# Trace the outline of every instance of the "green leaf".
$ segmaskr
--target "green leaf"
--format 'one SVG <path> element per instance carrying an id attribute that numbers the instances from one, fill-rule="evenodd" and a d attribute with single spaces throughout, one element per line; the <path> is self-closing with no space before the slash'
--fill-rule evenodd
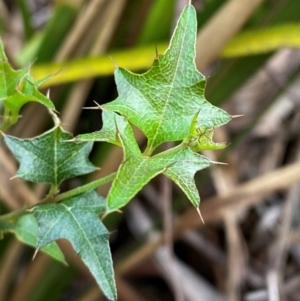
<path id="1" fill-rule="evenodd" d="M 20 82 L 21 80 L 26 74 L 28 70 L 26 68 L 15 71 L 10 65 L 5 54 L 3 45 L 1 39 L 0 40 L 0 73 L 0 100 L 3 100 L 14 93 L 16 88 Z"/>
<path id="2" fill-rule="evenodd" d="M 34 247 L 35 249 L 37 246 L 37 242 L 38 224 L 35 218 L 32 214 L 28 214 L 19 218 L 16 224 L 14 231 L 18 239 L 24 243 Z M 41 250 L 55 259 L 64 263 L 66 263 L 63 253 L 55 242 L 51 242 L 51 243 L 41 249 Z"/>
<path id="3" fill-rule="evenodd" d="M 99 131 L 92 133 L 79 135 L 73 139 L 76 141 L 106 141 L 123 147 L 124 151 L 124 156 L 123 163 L 120 165 L 107 197 L 107 203 L 108 211 L 113 211 L 122 207 L 131 200 L 134 195 L 147 183 L 155 176 L 163 171 L 170 162 L 154 160 L 150 157 L 146 156 L 142 154 L 136 141 L 131 126 L 124 117 L 110 111 L 104 110 L 102 114 L 103 118 L 103 128 Z"/>
<path id="4" fill-rule="evenodd" d="M 16 71 L 11 67 L 9 63 L 5 54 L 3 45 L 0 38 L 0 102 L 4 102 L 4 114 L 2 123 L 0 125 L 0 130 L 5 130 L 13 124 L 16 123 L 19 117 L 19 111 L 23 105 L 30 101 L 35 101 L 40 103 L 44 105 L 50 109 L 55 109 L 54 105 L 50 100 L 37 90 L 39 82 L 35 82 L 28 72 L 30 71 L 26 68 Z"/>
<path id="5" fill-rule="evenodd" d="M 107 197 L 108 207 L 109 212 L 119 209 L 128 203 L 137 193 L 144 186 L 153 178 L 158 174 L 163 173 L 177 184 L 183 191 L 194 206 L 198 207 L 200 203 L 200 197 L 194 180 L 194 176 L 196 172 L 211 165 L 212 162 L 207 158 L 192 151 L 190 148 L 181 145 L 152 157 L 147 157 L 142 155 L 138 157 L 131 157 L 122 164 L 118 171 L 114 181 Z"/>
<path id="6" fill-rule="evenodd" d="M 42 247 L 47 244 L 57 239 L 64 238 L 71 242 L 75 250 L 87 266 L 108 299 L 112 300 L 116 300 L 117 296 L 114 278 L 113 267 L 109 246 L 109 233 L 100 220 L 98 214 L 103 213 L 105 200 L 94 191 L 91 191 L 58 204 L 43 205 L 33 208 L 33 214 L 37 219 L 39 227 L 38 234 L 38 247 Z"/>
<path id="7" fill-rule="evenodd" d="M 122 164 L 120 165 L 109 192 L 107 198 L 107 203 L 108 211 L 113 211 L 122 207 L 130 201 L 142 187 L 148 183 L 153 178 L 164 170 L 171 162 L 163 160 L 153 160 L 153 157 L 146 156 L 142 154 L 136 141 L 130 124 L 126 120 L 123 116 L 120 118 L 116 119 L 116 124 L 117 134 L 122 144 L 124 152 L 124 158 Z M 125 127 L 122 125 L 126 123 Z"/>
<path id="8" fill-rule="evenodd" d="M 79 175 L 86 174 L 95 171 L 96 167 L 92 165 L 88 159 L 88 156 L 92 148 L 93 143 L 76 143 L 66 142 L 66 140 L 72 139 L 72 135 L 64 130 L 60 125 L 57 117 L 54 117 L 56 123 L 55 127 L 39 136 L 31 139 L 20 139 L 7 135 L 4 136 L 4 140 L 9 148 L 20 163 L 19 169 L 16 176 L 32 182 L 44 182 L 52 184 L 56 189 L 63 180 Z"/>
<path id="9" fill-rule="evenodd" d="M 132 73 L 122 68 L 117 68 L 115 72 L 115 78 L 119 95 L 117 99 L 102 106 L 106 109 L 112 110 L 121 114 L 145 133 L 148 139 L 148 149 L 147 153 L 151 153 L 157 146 L 166 141 L 177 141 L 182 140 L 189 135 L 190 127 L 193 118 L 198 111 L 199 113 L 199 119 L 198 124 L 204 128 L 214 128 L 222 125 L 228 122 L 232 117 L 220 108 L 215 107 L 205 100 L 204 92 L 206 81 L 203 75 L 197 71 L 195 64 L 195 48 L 197 27 L 195 9 L 189 4 L 184 10 L 178 22 L 169 47 L 164 54 L 156 58 L 152 67 L 149 71 L 141 75 Z"/>
<path id="10" fill-rule="evenodd" d="M 145 185 L 153 178 L 162 172 L 176 183 L 182 189 L 194 206 L 198 206 L 200 202 L 200 198 L 193 178 L 196 171 L 207 167 L 212 163 L 209 159 L 194 152 L 184 142 L 180 145 L 171 149 L 151 157 L 142 154 L 137 144 L 131 127 L 124 117 L 119 116 L 115 113 L 115 125 L 116 133 L 112 133 L 112 138 L 117 134 L 122 144 L 124 151 L 124 159 L 118 170 L 107 197 L 107 206 L 108 212 L 116 210 L 127 204 L 137 193 Z"/>
<path id="11" fill-rule="evenodd" d="M 180 187 L 187 197 L 195 207 L 198 207 L 200 203 L 200 198 L 199 193 L 194 180 L 194 176 L 196 172 L 205 168 L 209 167 L 212 163 L 212 161 L 206 157 L 196 153 L 189 148 L 181 146 L 178 148 L 174 148 L 170 150 L 160 154 L 157 156 L 168 156 L 177 162 L 173 164 L 164 171 L 164 175 L 165 175 L 176 183 Z"/>

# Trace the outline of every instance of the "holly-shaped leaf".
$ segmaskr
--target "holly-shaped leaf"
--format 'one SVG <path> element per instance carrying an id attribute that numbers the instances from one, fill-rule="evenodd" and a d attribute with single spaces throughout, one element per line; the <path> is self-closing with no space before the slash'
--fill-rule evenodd
<path id="1" fill-rule="evenodd" d="M 194 206 L 198 207 L 200 203 L 200 197 L 194 180 L 194 176 L 196 172 L 210 166 L 213 162 L 207 158 L 192 151 L 190 148 L 181 145 L 161 153 L 152 157 L 147 157 L 140 154 L 139 156 L 131 157 L 122 164 L 119 169 L 107 197 L 107 201 L 108 211 L 113 211 L 122 207 L 130 201 L 136 194 L 144 186 L 153 178 L 158 174 L 163 173 L 177 184 L 183 191 Z M 127 155 L 125 149 L 125 158 Z"/>
<path id="2" fill-rule="evenodd" d="M 203 75 L 196 70 L 195 61 L 196 50 L 195 52 L 197 24 L 195 9 L 189 4 L 184 10 L 178 22 L 169 47 L 164 54 L 156 58 L 152 67 L 149 71 L 141 75 L 130 72 L 122 68 L 115 69 L 115 78 L 119 95 L 117 99 L 112 102 L 103 105 L 104 108 L 118 112 L 127 118 L 131 123 L 135 125 L 145 133 L 148 139 L 147 153 L 150 154 L 157 146 L 166 141 L 179 141 L 189 136 L 190 127 L 195 114 L 199 112 L 198 124 L 200 128 L 211 129 L 222 125 L 226 123 L 231 119 L 230 115 L 221 109 L 214 106 L 205 100 L 204 92 L 206 81 Z"/>
<path id="3" fill-rule="evenodd" d="M 61 126 L 59 120 L 55 114 L 51 113 L 55 122 L 55 126 L 50 130 L 37 137 L 30 139 L 21 139 L 5 134 L 4 139 L 8 147 L 20 163 L 20 165 L 16 176 L 32 182 L 43 182 L 52 184 L 56 191 L 60 184 L 64 180 L 75 176 L 89 173 L 95 171 L 96 167 L 90 163 L 88 156 L 92 148 L 93 142 L 77 143 L 66 142 L 66 140 L 72 139 L 72 135 L 64 130 Z"/>
<path id="4" fill-rule="evenodd" d="M 38 249 L 55 240 L 62 238 L 69 240 L 72 244 L 74 249 L 82 259 L 89 269 L 106 296 L 110 300 L 116 300 L 117 296 L 114 278 L 113 266 L 108 242 L 109 236 L 108 231 L 100 220 L 98 215 L 104 213 L 105 207 L 105 200 L 94 191 L 90 191 L 70 199 L 62 203 L 37 206 L 33 209 L 33 213 L 37 220 L 39 225 L 38 232 Z"/>
<path id="5" fill-rule="evenodd" d="M 18 121 L 20 108 L 29 101 L 35 101 L 40 103 L 44 105 L 48 108 L 53 110 L 55 108 L 51 100 L 38 91 L 38 86 L 42 84 L 44 81 L 35 82 L 29 73 L 29 69 L 25 68 L 17 71 L 12 68 L 9 63 L 5 54 L 3 44 L 0 38 L 0 101 L 4 106 L 4 115 L 0 124 L 0 130 L 4 131 L 5 130 L 12 125 Z"/>
<path id="6" fill-rule="evenodd" d="M 124 150 L 124 159 L 118 170 L 107 197 L 107 211 L 113 211 L 122 207 L 131 200 L 134 195 L 147 183 L 155 176 L 163 171 L 169 162 L 161 161 L 157 160 L 153 161 L 151 157 L 145 156 L 142 154 L 136 141 L 130 124 L 125 118 L 111 111 L 104 110 L 102 114 L 103 122 L 103 128 L 99 131 L 92 133 L 79 135 L 73 139 L 76 141 L 104 141 L 122 146 Z"/>
<path id="7" fill-rule="evenodd" d="M 211 160 L 192 151 L 191 147 L 195 134 L 197 124 L 192 122 L 190 132 L 190 136 L 180 145 L 167 151 L 161 153 L 152 157 L 146 156 L 142 154 L 136 142 L 131 126 L 125 118 L 115 113 L 104 110 L 102 114 L 103 122 L 103 128 L 99 131 L 92 133 L 79 135 L 73 139 L 78 142 L 85 141 L 104 141 L 123 146 L 124 150 L 124 159 L 113 182 L 107 198 L 107 207 L 108 211 L 113 211 L 119 209 L 129 202 L 136 193 L 155 176 L 163 172 L 168 177 L 174 181 L 183 191 L 194 206 L 198 208 L 200 201 L 200 197 L 194 180 L 194 176 L 196 172 L 207 167 L 212 164 Z M 198 141 L 201 148 L 205 148 L 207 142 L 203 143 L 202 138 Z M 196 121 L 196 115 L 193 120 Z"/>
<path id="8" fill-rule="evenodd" d="M 159 154 L 153 157 L 154 159 L 163 158 L 167 161 L 173 160 L 175 163 L 170 165 L 163 173 L 180 187 L 194 206 L 198 207 L 200 203 L 200 197 L 194 180 L 194 176 L 196 172 L 208 167 L 213 163 L 211 160 L 206 157 L 192 151 L 189 147 L 185 147 L 183 143 L 181 145 Z"/>
<path id="9" fill-rule="evenodd" d="M 104 141 L 122 146 L 124 149 L 124 158 L 122 163 L 119 168 L 107 198 L 108 198 L 108 211 L 113 211 L 122 207 L 131 200 L 132 197 L 147 183 L 155 176 L 163 171 L 168 163 L 164 161 L 159 162 L 159 160 L 153 161 L 151 157 L 145 156 L 141 153 L 134 136 L 131 126 L 125 118 L 111 111 L 104 110 L 102 114 L 103 122 L 103 128 L 99 131 L 87 134 L 78 135 L 73 140 L 78 142 L 87 141 Z"/>
<path id="10" fill-rule="evenodd" d="M 151 157 L 146 156 L 142 154 L 136 141 L 131 126 L 125 118 L 113 113 L 115 116 L 115 125 L 116 133 L 112 136 L 117 135 L 122 144 L 124 155 L 123 163 L 120 165 L 107 197 L 107 203 L 108 211 L 113 211 L 122 207 L 130 201 L 142 187 L 150 181 L 150 180 L 163 171 L 169 162 L 161 161 L 153 161 Z"/>
<path id="11" fill-rule="evenodd" d="M 142 154 L 137 144 L 131 127 L 125 118 L 114 113 L 115 127 L 116 132 L 112 132 L 112 137 L 118 136 L 122 144 L 124 151 L 124 159 L 118 170 L 107 197 L 107 208 L 108 212 L 116 210 L 127 204 L 137 193 L 145 185 L 153 178 L 162 172 L 176 183 L 185 193 L 194 206 L 198 206 L 200 202 L 200 198 L 194 180 L 194 175 L 197 171 L 207 167 L 212 163 L 209 159 L 194 152 L 184 143 L 167 151 L 163 152 L 151 157 Z"/>

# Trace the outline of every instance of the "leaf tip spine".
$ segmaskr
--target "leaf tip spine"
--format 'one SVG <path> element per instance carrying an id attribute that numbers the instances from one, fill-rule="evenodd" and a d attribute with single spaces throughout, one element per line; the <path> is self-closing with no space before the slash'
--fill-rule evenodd
<path id="1" fill-rule="evenodd" d="M 196 207 L 196 210 L 203 224 L 205 224 L 204 220 L 201 214 L 199 207 Z"/>
<path id="2" fill-rule="evenodd" d="M 102 106 L 95 101 L 93 102 L 97 105 L 94 107 L 82 107 L 82 109 L 86 109 L 95 110 L 99 109 L 103 111 L 104 110 L 106 110 L 102 107 L 104 106 Z"/>
<path id="3" fill-rule="evenodd" d="M 115 67 L 115 69 L 118 69 L 119 67 L 116 62 L 112 57 L 113 56 L 109 56 L 110 60 L 111 60 Z"/>
<path id="4" fill-rule="evenodd" d="M 54 111 L 55 110 L 48 109 L 49 112 L 51 116 L 56 127 L 61 125 L 61 122 L 57 115 Z"/>
<path id="5" fill-rule="evenodd" d="M 242 117 L 244 117 L 244 114 L 239 114 L 241 115 L 230 115 L 232 119 Z"/>
<path id="6" fill-rule="evenodd" d="M 109 231 L 109 236 L 117 232 L 117 230 L 112 230 L 114 231 Z"/>
<path id="7" fill-rule="evenodd" d="M 12 179 L 18 178 L 18 175 L 16 175 L 12 177 L 8 180 L 14 180 Z"/>
<path id="8" fill-rule="evenodd" d="M 32 262 L 34 260 L 36 256 L 40 249 L 38 248 L 37 248 L 34 253 L 32 258 Z"/>
<path id="9" fill-rule="evenodd" d="M 82 107 L 82 109 L 95 110 L 100 109 L 97 107 Z"/>
<path id="10" fill-rule="evenodd" d="M 100 110 L 104 111 L 106 109 L 94 100 L 93 102 L 95 103 Z"/>
<path id="11" fill-rule="evenodd" d="M 211 163 L 221 165 L 229 165 L 229 164 L 225 162 L 211 161 Z"/>

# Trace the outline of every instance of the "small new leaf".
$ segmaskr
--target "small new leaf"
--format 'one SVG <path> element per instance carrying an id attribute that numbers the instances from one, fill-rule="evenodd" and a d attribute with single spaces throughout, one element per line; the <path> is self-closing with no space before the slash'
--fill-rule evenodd
<path id="1" fill-rule="evenodd" d="M 66 140 L 72 139 L 72 135 L 64 130 L 58 122 L 56 125 L 52 129 L 37 137 L 30 139 L 20 139 L 12 136 L 6 135 L 4 137 L 5 142 L 14 155 L 20 163 L 20 165 L 16 176 L 32 182 L 43 182 L 52 184 L 54 187 L 58 188 L 61 182 L 66 179 L 79 175 L 90 173 L 97 169 L 89 160 L 88 156 L 92 148 L 93 142 L 78 143 L 66 142 Z M 55 117 L 57 121 L 59 119 Z"/>
<path id="2" fill-rule="evenodd" d="M 184 139 L 183 144 L 187 144 L 189 148 L 196 152 L 202 151 L 205 150 L 217 150 L 222 149 L 226 147 L 226 143 L 217 143 L 213 142 L 214 128 L 207 128 L 199 126 L 198 125 L 199 117 L 198 119 L 199 111 L 194 117 L 190 128 L 190 132 L 188 137 Z"/>
<path id="3" fill-rule="evenodd" d="M 40 248 L 53 241 L 62 238 L 69 240 L 72 244 L 75 250 L 89 269 L 106 296 L 110 300 L 116 300 L 117 296 L 114 278 L 113 266 L 108 242 L 109 236 L 108 231 L 99 219 L 98 214 L 104 213 L 104 204 L 105 200 L 94 191 L 93 190 L 68 200 L 62 203 L 38 206 L 33 209 L 33 213 L 37 220 L 39 225 L 38 234 L 38 247 Z"/>

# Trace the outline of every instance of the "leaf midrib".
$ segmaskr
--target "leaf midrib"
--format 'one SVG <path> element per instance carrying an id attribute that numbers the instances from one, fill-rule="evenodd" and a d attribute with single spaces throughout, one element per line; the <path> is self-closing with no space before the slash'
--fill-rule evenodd
<path id="1" fill-rule="evenodd" d="M 170 97 L 171 92 L 174 87 L 174 83 L 175 79 L 177 76 L 177 72 L 181 55 L 184 41 L 185 41 L 184 36 L 185 38 L 187 30 L 186 26 L 183 27 L 185 28 L 183 36 L 181 40 L 180 49 L 179 53 L 178 58 L 176 61 L 176 66 L 175 70 L 174 75 L 171 82 L 170 88 L 168 92 L 168 96 L 163 107 L 162 113 L 159 122 L 158 126 L 156 127 L 154 137 L 151 138 L 151 143 L 148 148 L 151 150 L 153 149 L 153 144 L 154 144 L 160 128 L 163 120 L 165 118 L 163 118 L 165 114 L 168 103 L 169 103 Z M 172 44 L 171 44 L 167 50 L 167 51 L 171 48 Z M 186 23 L 188 23 L 188 19 L 190 18 L 187 18 Z"/>
<path id="2" fill-rule="evenodd" d="M 69 207 L 62 203 L 59 206 L 70 216 L 71 220 L 73 220 L 84 237 L 84 239 L 87 243 L 92 251 L 98 263 L 101 270 L 105 276 L 105 278 L 104 280 L 110 289 L 112 294 L 113 295 L 114 295 L 114 291 L 111 287 L 110 283 L 109 283 L 107 275 L 102 266 L 100 261 L 99 260 L 95 251 L 94 250 L 90 241 L 86 235 L 85 231 L 84 230 L 81 226 L 74 214 L 73 214 L 71 210 L 74 208 L 69 209 Z M 44 235 L 44 237 L 47 237 L 48 233 L 58 224 L 59 224 L 62 218 L 65 219 L 64 213 L 60 214 L 57 220 L 53 223 L 51 228 L 49 228 L 47 232 Z M 58 210 L 56 209 L 51 209 L 54 210 Z M 103 278 L 101 278 L 102 280 L 103 282 Z M 80 253 L 76 251 L 78 250 L 75 251 L 78 253 Z M 47 212 L 49 210 L 48 208 Z"/>
<path id="3" fill-rule="evenodd" d="M 110 284 L 108 280 L 108 276 L 103 268 L 101 263 L 89 239 L 86 235 L 86 233 L 84 230 L 81 226 L 74 214 L 73 214 L 71 210 L 69 210 L 69 207 L 64 204 L 61 204 L 66 210 L 70 214 L 71 218 L 73 218 L 78 227 L 81 231 L 83 234 L 85 239 L 90 247 L 90 248 L 96 259 L 99 265 L 98 265 L 101 269 L 105 277 L 104 279 L 109 288 L 110 288 L 112 295 L 114 295 L 113 289 L 112 289 Z M 101 277 L 102 278 L 101 280 L 103 281 L 103 278 Z M 98 234 L 97 237 L 99 236 Z"/>

